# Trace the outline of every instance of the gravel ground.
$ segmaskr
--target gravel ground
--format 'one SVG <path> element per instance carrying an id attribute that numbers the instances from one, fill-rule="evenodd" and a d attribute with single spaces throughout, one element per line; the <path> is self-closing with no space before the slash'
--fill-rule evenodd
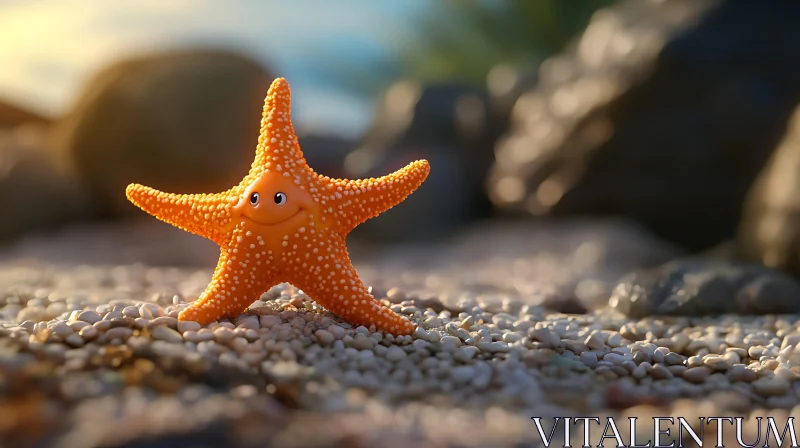
<path id="1" fill-rule="evenodd" d="M 97 447 L 330 446 L 521 446 L 540 440 L 531 417 L 623 416 L 800 415 L 800 329 L 799 316 L 726 316 L 702 318 L 627 318 L 602 305 L 619 274 L 630 268 L 662 261 L 673 252 L 624 227 L 597 225 L 480 228 L 440 248 L 388 250 L 356 264 L 377 298 L 421 325 L 412 336 L 394 338 L 363 327 L 354 328 L 319 307 L 300 291 L 287 284 L 275 286 L 239 317 L 204 326 L 175 320 L 179 311 L 205 288 L 212 269 L 138 265 L 65 265 L 20 258 L 0 264 L 0 435 L 8 446 Z M 572 314 L 556 311 L 566 302 Z"/>

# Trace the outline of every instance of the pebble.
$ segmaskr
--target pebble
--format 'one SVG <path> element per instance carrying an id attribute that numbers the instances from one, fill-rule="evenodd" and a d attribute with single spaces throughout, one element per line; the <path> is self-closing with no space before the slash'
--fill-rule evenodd
<path id="1" fill-rule="evenodd" d="M 83 337 L 78 333 L 73 333 L 64 338 L 64 342 L 71 346 L 76 347 L 80 347 L 84 345 L 85 341 Z M 90 326 L 86 328 L 91 328 Z"/>
<path id="2" fill-rule="evenodd" d="M 440 318 L 432 316 L 425 319 L 422 323 L 423 328 L 427 329 L 431 329 L 440 327 L 442 326 L 442 322 Z"/>
<path id="3" fill-rule="evenodd" d="M 593 350 L 600 350 L 606 347 L 605 341 L 608 339 L 608 334 L 603 337 L 603 333 L 595 332 L 587 337 L 584 341 L 584 343 L 588 349 Z"/>
<path id="4" fill-rule="evenodd" d="M 561 341 L 558 335 L 552 332 L 548 329 L 544 327 L 533 330 L 533 337 L 537 340 L 541 342 L 545 348 L 556 348 L 560 345 Z"/>
<path id="5" fill-rule="evenodd" d="M 177 331 L 167 326 L 162 325 L 158 325 L 151 329 L 150 333 L 153 339 L 171 343 L 179 343 L 183 341 L 182 335 Z"/>
<path id="6" fill-rule="evenodd" d="M 81 312 L 78 316 L 78 320 L 86 322 L 92 324 L 99 322 L 102 318 L 99 313 L 94 311 L 88 310 Z"/>
<path id="7" fill-rule="evenodd" d="M 510 350 L 509 346 L 506 343 L 499 341 L 495 342 L 479 342 L 476 347 L 482 352 L 493 353 L 497 352 L 504 353 Z"/>
<path id="8" fill-rule="evenodd" d="M 74 330 L 64 322 L 58 322 L 50 328 L 51 334 L 59 337 L 63 339 L 74 332 Z"/>
<path id="9" fill-rule="evenodd" d="M 590 368 L 595 368 L 598 364 L 598 359 L 596 353 L 589 351 L 585 351 L 580 354 L 579 358 L 584 364 Z"/>
<path id="10" fill-rule="evenodd" d="M 710 369 L 706 367 L 694 367 L 690 368 L 683 372 L 682 377 L 686 380 L 698 384 L 704 382 L 708 378 L 711 373 Z"/>
<path id="11" fill-rule="evenodd" d="M 458 348 L 453 356 L 457 360 L 464 363 L 468 362 L 474 358 L 478 354 L 480 350 L 474 346 L 463 346 Z"/>
<path id="12" fill-rule="evenodd" d="M 375 343 L 372 338 L 366 337 L 359 337 L 353 339 L 350 344 L 350 346 L 359 350 L 369 350 L 374 347 Z M 417 342 L 426 342 L 424 341 L 414 341 Z"/>
<path id="13" fill-rule="evenodd" d="M 386 352 L 385 357 L 388 360 L 396 363 L 401 361 L 407 358 L 407 354 L 401 347 L 396 345 L 391 345 Z"/>
<path id="14" fill-rule="evenodd" d="M 236 326 L 237 328 L 250 329 L 256 330 L 260 328 L 260 325 L 258 317 L 254 315 L 249 315 L 241 318 L 237 320 Z"/>
<path id="15" fill-rule="evenodd" d="M 145 303 L 140 306 L 140 315 L 145 318 L 152 319 L 164 316 L 164 311 L 162 307 L 156 304 L 152 303 Z M 152 317 L 147 318 L 148 315 Z"/>
<path id="16" fill-rule="evenodd" d="M 646 377 L 648 373 L 648 371 L 646 367 L 645 368 L 646 364 L 642 363 L 634 368 L 632 372 L 631 371 L 631 376 L 638 379 L 642 379 Z"/>
<path id="17" fill-rule="evenodd" d="M 684 362 L 685 358 L 677 353 L 671 352 L 664 357 L 664 363 L 667 365 L 682 365 Z"/>
<path id="18" fill-rule="evenodd" d="M 124 327 L 117 327 L 108 329 L 105 333 L 105 336 L 108 340 L 119 339 L 123 341 L 123 342 L 127 340 L 131 336 L 133 332 L 130 328 Z"/>
<path id="19" fill-rule="evenodd" d="M 512 344 L 521 340 L 522 336 L 516 333 L 504 333 L 502 337 L 502 339 L 504 342 Z"/>
<path id="20" fill-rule="evenodd" d="M 94 339 L 98 334 L 98 330 L 94 327 L 92 326 L 88 326 L 81 329 L 78 334 L 79 334 L 81 338 L 85 341 L 90 341 Z"/>
<path id="21" fill-rule="evenodd" d="M 167 316 L 161 316 L 156 318 L 151 321 L 151 326 L 167 326 L 173 330 L 177 329 L 177 325 L 178 321 L 175 317 Z"/>
<path id="22" fill-rule="evenodd" d="M 128 306 L 124 308 L 122 312 L 123 316 L 129 317 L 134 319 L 142 316 L 140 316 L 139 308 L 136 306 Z"/>
<path id="23" fill-rule="evenodd" d="M 790 383 L 788 380 L 776 376 L 771 378 L 759 378 L 751 383 L 755 391 L 760 394 L 766 396 L 777 396 L 787 394 L 790 387 Z"/>
<path id="24" fill-rule="evenodd" d="M 756 380 L 757 376 L 756 372 L 743 366 L 739 365 L 734 365 L 729 371 L 727 375 L 732 382 L 752 382 Z"/>
<path id="25" fill-rule="evenodd" d="M 773 370 L 777 369 L 780 365 L 780 364 L 777 360 L 773 359 L 766 359 L 764 360 L 763 360 L 762 364 L 765 368 L 769 370 Z"/>
<path id="26" fill-rule="evenodd" d="M 441 345 L 442 349 L 446 352 L 453 352 L 462 345 L 461 341 L 458 337 L 452 336 L 445 336 L 441 338 Z"/>
<path id="27" fill-rule="evenodd" d="M 146 320 L 151 320 L 155 317 L 149 307 L 145 306 L 145 304 L 139 306 L 139 317 Z"/>
<path id="28" fill-rule="evenodd" d="M 471 366 L 459 366 L 452 369 L 450 373 L 452 380 L 458 385 L 462 385 L 467 383 L 473 379 L 476 375 L 475 367 Z"/>
<path id="29" fill-rule="evenodd" d="M 618 333 L 615 333 L 610 336 L 606 342 L 608 346 L 613 347 L 619 347 L 622 343 L 623 339 L 622 335 Z"/>
<path id="30" fill-rule="evenodd" d="M 721 357 L 717 356 L 708 355 L 703 358 L 702 363 L 713 371 L 725 371 L 730 368 L 733 364 L 729 364 L 727 360 Z"/>
<path id="31" fill-rule="evenodd" d="M 213 330 L 216 342 L 222 344 L 226 344 L 232 341 L 235 336 L 232 330 L 227 327 L 222 326 L 217 328 L 214 331 Z"/>
<path id="32" fill-rule="evenodd" d="M 192 321 L 178 321 L 176 325 L 177 331 L 181 333 L 184 333 L 188 331 L 192 331 L 196 332 L 196 331 L 200 330 L 201 326 L 199 323 Z"/>
<path id="33" fill-rule="evenodd" d="M 281 325 L 281 317 L 274 315 L 261 315 L 259 321 L 260 327 L 265 328 L 271 328 L 277 325 Z"/>
<path id="34" fill-rule="evenodd" d="M 672 371 L 662 364 L 654 364 L 651 371 L 651 375 L 654 379 L 658 380 L 663 379 L 669 379 L 673 377 Z"/>
<path id="35" fill-rule="evenodd" d="M 197 343 L 201 342 L 214 340 L 215 336 L 213 332 L 209 331 L 201 331 L 187 330 L 182 335 L 184 340 L 188 342 L 192 342 Z"/>
<path id="36" fill-rule="evenodd" d="M 344 328 L 338 325 L 332 325 L 328 327 L 328 331 L 333 335 L 336 340 L 340 340 L 344 338 L 346 332 Z"/>
<path id="37" fill-rule="evenodd" d="M 315 331 L 315 335 L 317 339 L 323 346 L 327 346 L 332 344 L 335 339 L 332 333 L 323 329 Z"/>
<path id="38" fill-rule="evenodd" d="M 669 365 L 671 366 L 666 366 L 666 367 L 673 375 L 678 376 L 682 376 L 688 369 L 686 366 L 682 365 Z M 698 367 L 696 368 L 702 369 L 706 368 L 704 367 Z"/>
<path id="39" fill-rule="evenodd" d="M 624 356 L 616 353 L 607 353 L 602 359 L 605 361 L 611 362 L 612 364 L 619 365 L 623 363 L 626 360 Z"/>
<path id="40" fill-rule="evenodd" d="M 781 378 L 788 381 L 793 381 L 798 379 L 797 375 L 791 370 L 785 366 L 780 366 L 774 370 L 775 378 Z"/>

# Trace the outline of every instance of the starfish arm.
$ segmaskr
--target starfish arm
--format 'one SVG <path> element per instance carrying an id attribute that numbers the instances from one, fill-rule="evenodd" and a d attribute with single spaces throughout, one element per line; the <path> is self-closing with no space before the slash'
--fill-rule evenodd
<path id="1" fill-rule="evenodd" d="M 291 107 L 291 94 L 289 83 L 283 78 L 278 78 L 272 84 L 265 99 L 262 116 L 260 133 L 256 150 L 256 156 L 252 164 L 248 178 L 252 180 L 260 175 L 268 168 L 280 171 L 304 170 L 307 166 L 291 121 L 290 113 Z"/>
<path id="2" fill-rule="evenodd" d="M 374 325 L 377 330 L 381 330 L 396 336 L 412 334 L 414 327 L 409 319 L 396 313 L 382 304 L 369 293 L 353 267 L 344 244 L 344 238 L 340 236 L 330 239 L 334 243 L 331 248 L 330 255 L 321 262 L 309 267 L 305 271 L 301 270 L 289 282 L 305 292 L 311 298 L 331 312 L 338 315 L 351 324 L 367 326 Z"/>
<path id="3" fill-rule="evenodd" d="M 175 194 L 162 192 L 139 184 L 130 184 L 126 190 L 126 196 L 132 203 L 151 215 L 162 221 L 184 230 L 207 238 L 222 246 L 227 246 L 231 234 L 227 229 L 232 221 L 231 208 L 238 201 L 238 197 L 229 192 L 214 194 Z"/>
<path id="4" fill-rule="evenodd" d="M 223 251 L 220 257 L 211 281 L 205 290 L 197 300 L 193 302 L 179 314 L 179 320 L 186 320 L 195 321 L 204 325 L 224 317 L 233 317 L 245 311 L 247 307 L 259 298 L 272 284 L 272 279 L 263 275 L 263 271 L 258 271 L 244 262 L 237 260 L 236 256 L 229 252 Z"/>
<path id="5" fill-rule="evenodd" d="M 327 185 L 330 195 L 322 201 L 323 209 L 334 215 L 339 224 L 339 230 L 344 236 L 360 224 L 369 219 L 377 216 L 401 202 L 421 185 L 427 177 L 430 171 L 430 166 L 427 160 L 418 160 L 391 174 L 378 178 L 372 178 L 355 180 L 341 179 L 333 179 L 320 175 L 321 184 Z"/>

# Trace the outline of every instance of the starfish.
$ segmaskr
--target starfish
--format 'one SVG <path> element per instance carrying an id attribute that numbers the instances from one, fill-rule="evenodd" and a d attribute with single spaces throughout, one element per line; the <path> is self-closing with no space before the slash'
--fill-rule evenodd
<path id="1" fill-rule="evenodd" d="M 287 80 L 278 77 L 271 85 L 265 101 L 255 159 L 247 176 L 237 185 L 224 192 L 212 194 L 171 194 L 137 184 L 127 185 L 126 196 L 133 204 L 162 221 L 213 241 L 220 246 L 220 257 L 211 282 L 200 296 L 179 314 L 179 320 L 191 320 L 204 324 L 243 313 L 248 306 L 274 285 L 286 282 L 298 287 L 316 302 L 353 325 L 371 326 L 394 335 L 408 335 L 415 329 L 408 318 L 397 314 L 379 302 L 369 293 L 353 267 L 346 246 L 346 236 L 358 225 L 400 203 L 423 183 L 430 170 L 427 160 L 418 160 L 391 174 L 382 177 L 356 180 L 336 179 L 315 173 L 307 164 L 294 132 L 290 116 L 291 92 Z"/>

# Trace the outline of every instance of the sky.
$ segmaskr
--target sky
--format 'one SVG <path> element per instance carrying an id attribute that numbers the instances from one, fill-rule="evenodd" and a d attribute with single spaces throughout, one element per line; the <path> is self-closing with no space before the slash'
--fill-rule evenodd
<path id="1" fill-rule="evenodd" d="M 428 0 L 159 0 L 0 0 L 0 100 L 7 100 L 49 116 L 57 116 L 68 109 L 89 77 L 107 65 L 127 56 L 206 43 L 243 52 L 290 81 L 293 92 L 293 117 L 298 127 L 356 137 L 369 123 L 375 99 L 346 92 L 329 81 L 324 69 L 326 63 L 367 66 L 411 33 L 410 22 L 429 8 Z"/>

